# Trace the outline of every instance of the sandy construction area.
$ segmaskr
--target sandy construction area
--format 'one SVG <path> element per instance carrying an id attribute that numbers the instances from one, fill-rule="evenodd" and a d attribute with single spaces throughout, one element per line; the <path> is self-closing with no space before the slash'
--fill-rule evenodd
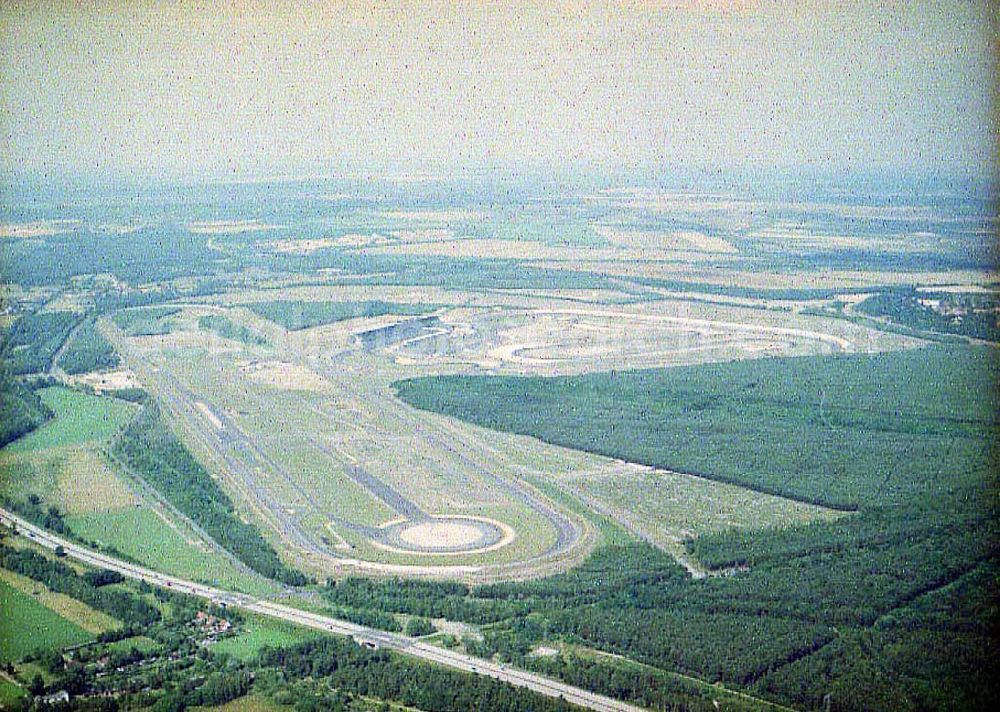
<path id="1" fill-rule="evenodd" d="M 776 355 L 797 355 L 869 350 L 870 344 L 853 332 L 841 334 L 809 328 L 815 322 L 761 311 L 717 308 L 695 309 L 688 305 L 667 307 L 661 302 L 653 314 L 626 308 L 551 307 L 491 311 L 453 310 L 437 329 L 393 346 L 390 350 L 400 365 L 470 363 L 483 368 L 542 375 L 550 375 L 617 368 L 643 368 Z"/>
<path id="2" fill-rule="evenodd" d="M 481 531 L 475 526 L 458 522 L 450 522 L 436 521 L 416 524 L 401 531 L 399 535 L 403 542 L 419 547 L 435 548 L 444 547 L 468 547 L 477 542 L 481 537 Z"/>
<path id="3" fill-rule="evenodd" d="M 213 426 L 216 430 L 222 430 L 224 426 L 222 422 L 219 418 L 206 403 L 199 401 L 194 404 L 202 414 Z"/>
<path id="4" fill-rule="evenodd" d="M 102 373 L 92 373 L 76 376 L 72 376 L 68 378 L 71 382 L 84 384 L 99 392 L 118 390 L 142 387 L 136 375 L 129 369 L 121 369 Z"/>
<path id="5" fill-rule="evenodd" d="M 399 211 L 387 211 L 384 215 L 392 219 L 434 222 L 447 222 L 473 220 L 482 220 L 485 216 L 483 212 L 464 210 L 456 209 L 458 210 L 421 210 Z"/>
<path id="6" fill-rule="evenodd" d="M 187 224 L 187 231 L 198 234 L 230 234 L 261 231 L 274 229 L 280 226 L 256 220 L 218 220 L 214 221 L 198 221 Z"/>
<path id="7" fill-rule="evenodd" d="M 240 369 L 251 381 L 281 389 L 321 392 L 329 389 L 330 385 L 327 381 L 311 370 L 302 365 L 281 361 L 266 361 L 264 362 L 254 362 L 244 365 Z"/>
<path id="8" fill-rule="evenodd" d="M 925 286 L 938 285 L 987 285 L 1000 279 L 1000 275 L 992 272 L 977 270 L 902 272 L 884 271 L 830 270 L 811 272 L 773 272 L 730 269 L 722 270 L 681 263 L 646 261 L 627 262 L 600 259 L 596 261 L 579 263 L 539 260 L 527 263 L 534 267 L 593 272 L 626 278 L 645 277 L 748 289 L 864 289 L 876 286 L 920 284 Z"/>
<path id="9" fill-rule="evenodd" d="M 0 224 L 0 238 L 32 238 L 68 233 L 81 226 L 81 222 L 77 220 L 52 220 L 50 221 L 38 221 L 26 223 L 6 223 Z"/>
<path id="10" fill-rule="evenodd" d="M 405 242 L 432 241 L 450 239 L 456 235 L 452 230 L 445 228 L 437 229 L 417 229 L 395 230 L 390 233 L 393 237 Z"/>
<path id="11" fill-rule="evenodd" d="M 294 239 L 273 241 L 262 243 L 274 252 L 285 254 L 309 254 L 321 249 L 341 247 L 346 248 L 359 248 L 390 244 L 394 244 L 393 240 L 384 235 L 377 233 L 349 233 L 337 237 L 306 239 Z"/>
<path id="12" fill-rule="evenodd" d="M 720 238 L 695 231 L 679 231 L 667 232 L 628 230 L 602 225 L 594 225 L 592 230 L 614 244 L 629 248 L 644 249 L 691 250 L 722 253 L 734 253 L 738 251 L 733 245 Z"/>
<path id="13" fill-rule="evenodd" d="M 516 535 L 513 527 L 494 519 L 461 515 L 437 515 L 432 518 L 410 522 L 405 519 L 383 524 L 373 542 L 376 547 L 382 550 L 421 556 L 434 555 L 455 556 L 485 554 L 506 546 L 515 540 Z"/>

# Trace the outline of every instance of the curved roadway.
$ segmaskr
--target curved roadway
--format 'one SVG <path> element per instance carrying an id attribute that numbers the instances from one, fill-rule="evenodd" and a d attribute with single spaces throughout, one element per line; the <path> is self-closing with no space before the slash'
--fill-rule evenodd
<path id="1" fill-rule="evenodd" d="M 67 556 L 93 566 L 115 571 L 126 577 L 208 600 L 219 605 L 230 606 L 318 630 L 351 637 L 361 645 L 384 648 L 462 671 L 483 675 L 554 698 L 562 698 L 575 705 L 601 712 L 641 712 L 642 708 L 506 665 L 437 647 L 403 635 L 386 632 L 322 615 L 301 610 L 244 594 L 226 591 L 161 573 L 99 553 L 57 536 L 0 507 L 0 522 L 40 545 L 50 549 L 63 548 Z"/>

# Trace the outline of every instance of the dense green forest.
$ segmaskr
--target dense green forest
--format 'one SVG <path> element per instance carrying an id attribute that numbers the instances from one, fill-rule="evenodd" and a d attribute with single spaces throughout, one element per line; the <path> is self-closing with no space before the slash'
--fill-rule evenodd
<path id="1" fill-rule="evenodd" d="M 616 372 L 557 378 L 454 376 L 397 382 L 398 397 L 416 406 L 452 415 L 491 428 L 535 436 L 545 441 L 630 461 L 698 475 L 827 506 L 854 509 L 866 503 L 888 504 L 939 487 L 946 474 L 951 487 L 980 482 L 990 463 L 990 436 L 996 432 L 997 393 L 986 385 L 999 382 L 1000 361 L 993 349 L 934 348 L 884 354 L 755 360 L 646 371 Z M 972 466 L 966 473 L 954 469 L 953 458 L 967 459 Z"/>
<path id="2" fill-rule="evenodd" d="M 563 576 L 532 583 L 495 585 L 461 593 L 452 587 L 396 587 L 352 580 L 337 587 L 340 602 L 419 613 L 441 607 L 468 620 L 500 619 L 486 635 L 487 651 L 515 657 L 546 636 L 567 637 L 659 667 L 742 685 L 781 702 L 819 708 L 828 694 L 840 709 L 986 708 L 992 697 L 996 627 L 997 525 L 996 406 L 997 354 L 991 348 L 936 348 L 887 354 L 766 360 L 564 378 L 442 377 L 400 382 L 397 390 L 407 402 L 488 426 L 532 435 L 553 442 L 857 511 L 837 521 L 762 533 L 732 532 L 695 540 L 692 549 L 708 565 L 744 567 L 733 575 L 691 581 L 666 555 L 641 545 L 601 550 L 583 566 Z"/>
<path id="3" fill-rule="evenodd" d="M 62 354 L 58 364 L 67 374 L 78 374 L 101 370 L 111 369 L 118 366 L 119 360 L 112 346 L 96 328 L 95 318 L 91 317 L 79 328 Z"/>
<path id="4" fill-rule="evenodd" d="M 159 335 L 169 333 L 171 329 L 169 317 L 173 316 L 181 311 L 179 307 L 159 306 L 125 310 L 116 312 L 113 317 L 113 322 L 129 336 Z"/>
<path id="5" fill-rule="evenodd" d="M 285 566 L 272 548 L 253 525 L 245 522 L 237 515 L 229 498 L 162 421 L 157 408 L 149 404 L 114 442 L 115 455 L 138 472 L 172 504 L 198 524 L 216 541 L 249 567 L 266 576 L 294 585 L 306 584 L 306 578 L 300 573 Z"/>
<path id="6" fill-rule="evenodd" d="M 53 415 L 50 410 L 32 389 L 12 377 L 0 365 L 0 448 L 26 434 L 40 425 Z"/>
<path id="7" fill-rule="evenodd" d="M 32 312 L 19 317 L 10 327 L 0 330 L 0 361 L 11 374 L 18 375 L 44 372 L 48 370 L 54 356 L 82 315 L 69 311 Z"/>
<path id="8" fill-rule="evenodd" d="M 245 306 L 259 315 L 280 325 L 289 330 L 299 330 L 353 318 L 372 317 L 387 315 L 420 315 L 434 310 L 434 305 L 406 304 L 380 301 L 344 302 L 285 300 L 254 303 Z"/>
<path id="9" fill-rule="evenodd" d="M 200 329 L 212 331 L 225 339 L 235 340 L 250 345 L 267 345 L 267 338 L 243 325 L 234 322 L 225 316 L 217 314 L 209 314 L 199 317 L 198 324 Z"/>
<path id="10" fill-rule="evenodd" d="M 893 323 L 916 329 L 960 335 L 1000 343 L 1000 302 L 995 294 L 984 294 L 968 293 L 960 294 L 919 291 L 911 286 L 880 291 L 857 304 L 857 311 L 871 316 L 887 318 Z M 929 299 L 940 304 L 937 310 L 923 303 Z"/>
<path id="11" fill-rule="evenodd" d="M 70 596 L 122 622 L 125 627 L 136 628 L 147 626 L 159 620 L 160 614 L 157 608 L 129 592 L 108 586 L 112 582 L 104 578 L 78 574 L 67 564 L 49 559 L 28 549 L 16 549 L 0 544 L 0 567 L 28 577 L 42 583 L 50 590 Z"/>

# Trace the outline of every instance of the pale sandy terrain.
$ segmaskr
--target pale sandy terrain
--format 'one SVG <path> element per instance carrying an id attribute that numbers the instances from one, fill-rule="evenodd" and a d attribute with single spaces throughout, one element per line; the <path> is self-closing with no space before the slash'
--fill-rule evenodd
<path id="1" fill-rule="evenodd" d="M 452 238 L 456 235 L 452 230 L 445 228 L 437 229 L 417 229 L 395 230 L 390 233 L 393 237 L 406 242 L 445 240 Z"/>
<path id="2" fill-rule="evenodd" d="M 650 249 L 689 250 L 724 253 L 738 253 L 735 247 L 723 239 L 700 232 L 691 231 L 658 232 L 650 231 L 628 230 L 602 225 L 594 225 L 593 230 L 599 235 L 611 242 L 622 247 L 646 250 Z"/>
<path id="3" fill-rule="evenodd" d="M 628 262 L 603 260 L 578 264 L 545 260 L 539 260 L 528 263 L 536 267 L 594 272 L 627 278 L 644 277 L 700 283 L 738 288 L 761 289 L 861 289 L 885 285 L 983 285 L 1000 280 L 999 274 L 979 270 L 962 270 L 935 272 L 885 272 L 846 270 L 789 273 L 775 272 L 706 269 L 697 265 L 656 262 Z"/>
<path id="4" fill-rule="evenodd" d="M 893 252 L 919 253 L 927 251 L 932 245 L 937 236 L 932 234 L 881 237 L 841 235 L 820 233 L 797 225 L 776 225 L 769 228 L 751 232 L 749 237 L 764 242 L 773 243 L 781 249 L 866 249 Z"/>
<path id="5" fill-rule="evenodd" d="M 994 286 L 968 285 L 969 286 L 955 285 L 943 285 L 932 287 L 918 287 L 917 291 L 963 294 L 972 294 L 995 295 L 1000 294 L 1000 287 Z"/>
<path id="6" fill-rule="evenodd" d="M 486 217 L 483 213 L 475 211 L 459 210 L 412 210 L 408 211 L 388 211 L 383 214 L 392 219 L 434 222 L 447 222 L 469 220 L 478 220 Z"/>
<path id="7" fill-rule="evenodd" d="M 6 223 L 0 224 L 0 238 L 31 238 L 48 236 L 67 233 L 72 231 L 80 226 L 81 222 L 77 220 L 52 220 L 50 221 L 38 221 L 26 223 Z"/>
<path id="8" fill-rule="evenodd" d="M 318 250 L 335 247 L 344 247 L 355 248 L 389 244 L 394 244 L 392 240 L 383 235 L 376 233 L 351 233 L 335 237 L 325 238 L 281 240 L 264 243 L 269 249 L 282 254 L 309 254 Z"/>
<path id="9" fill-rule="evenodd" d="M 152 226 L 154 223 L 144 222 L 132 222 L 130 223 L 104 223 L 97 226 L 95 230 L 111 235 L 125 235 L 134 233 L 144 228 Z"/>
<path id="10" fill-rule="evenodd" d="M 82 292 L 69 291 L 64 293 L 47 303 L 43 311 L 47 312 L 60 311 L 69 311 L 79 313 L 86 311 L 92 306 L 93 301 L 91 296 Z"/>
<path id="11" fill-rule="evenodd" d="M 307 254 L 317 250 L 332 247 L 336 247 L 338 244 L 336 238 L 318 238 L 314 239 L 284 240 L 265 243 L 269 248 L 276 252 L 290 254 Z"/>
<path id="12" fill-rule="evenodd" d="M 582 269 L 591 269 L 594 261 L 613 260 L 615 264 L 640 261 L 676 260 L 680 259 L 703 260 L 711 255 L 692 249 L 690 242 L 678 240 L 685 249 L 681 251 L 666 249 L 642 249 L 631 247 L 595 248 L 552 245 L 536 241 L 489 239 L 460 239 L 381 246 L 368 251 L 377 254 L 389 254 L 419 256 L 445 256 L 449 257 L 548 260 L 565 260 L 567 264 L 575 265 Z"/>
<path id="13" fill-rule="evenodd" d="M 435 521 L 416 524 L 403 530 L 399 536 L 403 541 L 414 546 L 431 547 L 450 547 L 469 546 L 478 540 L 480 536 L 480 531 L 472 525 L 459 523 Z"/>
<path id="14" fill-rule="evenodd" d="M 274 229 L 279 226 L 256 220 L 219 220 L 215 221 L 198 221 L 187 224 L 187 231 L 198 234 L 229 234 L 260 231 Z"/>
<path id="15" fill-rule="evenodd" d="M 240 371 L 246 375 L 253 382 L 288 390 L 300 390 L 321 392 L 330 388 L 330 384 L 313 371 L 299 364 L 280 361 L 269 361 L 265 362 L 253 362 L 241 367 Z"/>
<path id="16" fill-rule="evenodd" d="M 66 377 L 71 382 L 84 384 L 100 392 L 142 387 L 141 383 L 133 372 L 128 369 L 119 369 L 112 371 L 86 374 Z"/>
<path id="17" fill-rule="evenodd" d="M 627 189 L 607 191 L 589 197 L 590 201 L 606 203 L 623 209 L 636 210 L 649 210 L 666 213 L 696 214 L 722 212 L 737 214 L 766 211 L 786 211 L 819 213 L 837 217 L 863 219 L 916 219 L 948 221 L 932 208 L 925 206 L 901 205 L 846 205 L 841 203 L 737 199 L 721 194 Z"/>
<path id="18" fill-rule="evenodd" d="M 199 401 L 194 404 L 203 415 L 217 430 L 221 430 L 224 426 L 220 419 L 218 417 L 206 403 Z"/>

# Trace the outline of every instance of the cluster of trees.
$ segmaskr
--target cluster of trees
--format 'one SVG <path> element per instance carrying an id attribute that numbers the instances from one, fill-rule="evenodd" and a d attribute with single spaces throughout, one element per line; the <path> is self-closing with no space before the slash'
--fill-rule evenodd
<path id="1" fill-rule="evenodd" d="M 23 286 L 66 284 L 79 275 L 112 274 L 119 281 L 136 285 L 158 283 L 180 278 L 196 278 L 202 275 L 213 275 L 221 271 L 217 253 L 207 246 L 204 236 L 192 234 L 182 227 L 159 226 L 140 230 L 124 241 L 117 235 L 83 230 L 70 234 L 46 236 L 37 240 L 9 241 L 5 248 L 7 258 L 4 265 L 5 278 Z M 53 259 L 52 254 L 58 254 L 59 259 Z"/>
<path id="2" fill-rule="evenodd" d="M 246 306 L 259 315 L 280 325 L 289 330 L 299 330 L 353 318 L 372 317 L 387 315 L 420 315 L 434 310 L 434 305 L 386 302 L 378 300 L 349 302 L 279 300 L 249 304 Z"/>
<path id="3" fill-rule="evenodd" d="M 404 632 L 407 636 L 416 637 L 431 635 L 436 632 L 435 626 L 429 621 L 423 618 L 413 617 L 407 621 Z"/>
<path id="4" fill-rule="evenodd" d="M 380 610 L 348 608 L 338 606 L 327 610 L 328 615 L 369 627 L 392 632 L 399 632 L 403 629 L 396 617 L 389 613 Z"/>
<path id="5" fill-rule="evenodd" d="M 552 443 L 665 469 L 690 473 L 820 505 L 851 510 L 874 503 L 899 504 L 918 490 L 925 492 L 940 488 L 942 475 L 948 472 L 952 485 L 971 481 L 954 463 L 963 460 L 980 472 L 988 457 L 998 399 L 986 385 L 999 382 L 1000 363 L 990 348 L 939 347 L 886 354 L 757 360 L 673 368 L 552 378 L 493 376 L 448 376 L 396 382 L 397 395 L 411 404 L 496 429 L 533 436 Z"/>
<path id="6" fill-rule="evenodd" d="M 458 582 L 436 581 L 413 579 L 372 579 L 356 577 L 329 581 L 324 590 L 324 597 L 332 603 L 357 609 L 373 609 L 405 613 L 426 618 L 440 618 L 478 623 L 492 623 L 518 615 L 526 615 L 529 611 L 528 605 L 505 601 L 488 601 L 470 598 L 470 587 Z"/>
<path id="7" fill-rule="evenodd" d="M 45 528 L 56 533 L 67 535 L 71 533 L 65 521 L 64 514 L 54 505 L 43 507 L 39 495 L 31 494 L 24 500 L 8 498 L 4 498 L 4 504 L 14 511 L 38 526 Z"/>
<path id="8" fill-rule="evenodd" d="M 70 567 L 59 561 L 53 561 L 29 549 L 16 549 L 0 544 L 0 566 L 40 582 L 51 590 L 71 596 L 120 621 L 127 627 L 150 625 L 161 618 L 158 609 L 135 595 L 121 589 L 95 585 L 84 576 L 78 574 Z"/>
<path id="9" fill-rule="evenodd" d="M 119 359 L 112 346 L 96 328 L 95 317 L 91 317 L 79 328 L 62 354 L 58 365 L 68 374 L 77 374 L 115 368 L 119 363 Z"/>
<path id="10" fill-rule="evenodd" d="M 171 329 L 169 317 L 181 312 L 179 307 L 160 306 L 118 311 L 112 318 L 113 322 L 128 335 L 133 336 L 159 335 L 169 333 Z"/>
<path id="11" fill-rule="evenodd" d="M 38 427 L 53 415 L 51 411 L 31 388 L 12 377 L 3 364 L 2 356 L 0 359 L 0 448 Z"/>
<path id="12" fill-rule="evenodd" d="M 121 433 L 114 445 L 115 455 L 138 472 L 172 504 L 197 523 L 216 541 L 249 567 L 266 576 L 293 585 L 303 585 L 309 581 L 304 575 L 284 565 L 273 548 L 262 536 L 255 526 L 237 517 L 231 500 L 162 421 L 155 405 L 149 404 Z"/>
<path id="13" fill-rule="evenodd" d="M 119 572 L 105 569 L 87 570 L 83 575 L 84 580 L 91 585 L 98 588 L 102 586 L 117 584 L 123 582 L 123 577 Z"/>
<path id="14" fill-rule="evenodd" d="M 556 655 L 526 658 L 524 665 L 537 672 L 563 680 L 572 685 L 622 699 L 630 700 L 643 707 L 674 712 L 714 712 L 720 708 L 716 700 L 724 702 L 722 709 L 738 712 L 745 710 L 761 710 L 760 702 L 725 694 L 720 690 L 706 690 L 705 686 L 672 674 L 654 669 L 611 660 L 601 661 L 569 652 Z"/>
<path id="15" fill-rule="evenodd" d="M 200 329 L 212 331 L 224 338 L 239 341 L 251 345 L 267 345 L 267 338 L 243 325 L 235 323 L 227 317 L 219 314 L 208 314 L 199 318 L 198 325 Z"/>
<path id="16" fill-rule="evenodd" d="M 994 295 L 936 293 L 919 292 L 913 287 L 898 287 L 874 294 L 857 305 L 858 311 L 875 317 L 884 317 L 897 324 L 915 329 L 962 335 L 994 342 L 1000 341 L 1000 303 Z M 929 299 L 937 300 L 941 303 L 938 309 L 927 306 L 920 301 Z"/>
<path id="17" fill-rule="evenodd" d="M 0 330 L 0 361 L 11 374 L 18 375 L 46 372 L 49 368 L 53 357 L 63 343 L 70 332 L 82 318 L 80 314 L 68 311 L 51 311 L 26 314 L 16 319 L 10 327 Z"/>
<path id="18" fill-rule="evenodd" d="M 521 688 L 514 688 L 493 679 L 471 675 L 408 659 L 382 651 L 370 651 L 344 638 L 325 637 L 307 641 L 287 648 L 263 650 L 260 657 L 260 666 L 281 670 L 288 679 L 321 679 L 341 691 L 389 700 L 431 712 L 456 710 L 494 710 L 498 712 L 515 712 L 521 710 L 567 710 L 571 708 L 565 702 L 547 698 Z"/>

